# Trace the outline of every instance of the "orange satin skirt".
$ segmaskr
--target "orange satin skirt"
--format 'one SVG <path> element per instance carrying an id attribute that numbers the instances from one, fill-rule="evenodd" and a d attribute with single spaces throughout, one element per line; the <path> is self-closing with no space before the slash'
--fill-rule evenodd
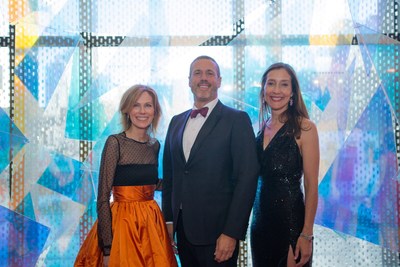
<path id="1" fill-rule="evenodd" d="M 169 236 L 166 228 L 165 221 L 157 202 L 153 200 L 155 185 L 147 185 L 145 186 L 117 186 L 113 187 L 113 193 L 114 201 L 111 205 L 113 238 L 110 255 L 109 266 L 114 267 L 118 266 L 125 267 L 164 267 L 177 266 L 176 258 L 173 252 Z M 103 254 L 98 244 L 97 225 L 98 225 L 97 219 L 92 228 L 88 234 L 77 256 L 74 266 L 103 266 Z"/>

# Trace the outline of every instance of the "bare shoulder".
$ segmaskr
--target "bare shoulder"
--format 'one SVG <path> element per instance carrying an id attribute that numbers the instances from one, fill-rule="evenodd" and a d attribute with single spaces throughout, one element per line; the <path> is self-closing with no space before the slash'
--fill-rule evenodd
<path id="1" fill-rule="evenodd" d="M 301 129 L 300 144 L 312 144 L 316 142 L 318 142 L 318 134 L 316 124 L 312 121 L 308 119 L 304 118 L 301 123 Z"/>
<path id="2" fill-rule="evenodd" d="M 312 131 L 316 131 L 317 129 L 315 123 L 309 119 L 305 118 L 303 118 L 301 123 L 302 133 L 303 135 L 303 133 L 311 130 Z"/>

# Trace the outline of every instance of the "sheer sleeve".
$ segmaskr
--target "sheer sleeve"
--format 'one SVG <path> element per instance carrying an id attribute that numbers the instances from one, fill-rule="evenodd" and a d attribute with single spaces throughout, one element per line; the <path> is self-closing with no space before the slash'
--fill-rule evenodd
<path id="1" fill-rule="evenodd" d="M 102 249 L 105 256 L 110 254 L 112 239 L 112 218 L 110 206 L 110 199 L 111 193 L 115 172 L 119 157 L 119 144 L 117 139 L 114 135 L 107 138 L 102 154 L 100 168 L 98 190 L 97 205 L 98 225 L 98 229 L 99 245 Z"/>

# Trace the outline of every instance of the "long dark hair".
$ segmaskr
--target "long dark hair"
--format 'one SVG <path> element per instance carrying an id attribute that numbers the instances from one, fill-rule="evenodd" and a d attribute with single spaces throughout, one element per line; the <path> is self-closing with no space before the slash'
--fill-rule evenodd
<path id="1" fill-rule="evenodd" d="M 277 62 L 279 63 L 272 64 L 264 73 L 261 80 L 261 88 L 259 97 L 260 101 L 259 118 L 259 125 L 261 130 L 265 125 L 266 120 L 270 117 L 271 112 L 270 107 L 264 99 L 264 92 L 268 74 L 270 71 L 278 69 L 283 69 L 287 71 L 291 78 L 292 94 L 291 99 L 292 97 L 293 104 L 288 106 L 288 109 L 281 114 L 280 113 L 279 121 L 288 123 L 287 134 L 293 134 L 297 138 L 299 138 L 302 130 L 301 125 L 302 119 L 305 118 L 309 119 L 309 115 L 302 97 L 298 79 L 296 73 L 292 67 L 288 64 L 281 62 Z"/>

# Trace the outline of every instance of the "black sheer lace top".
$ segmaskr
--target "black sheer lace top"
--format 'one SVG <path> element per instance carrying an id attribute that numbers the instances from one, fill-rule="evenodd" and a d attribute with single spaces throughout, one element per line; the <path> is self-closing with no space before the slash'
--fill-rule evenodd
<path id="1" fill-rule="evenodd" d="M 157 184 L 158 180 L 158 157 L 160 148 L 160 144 L 157 139 L 152 138 L 147 142 L 139 142 L 129 138 L 123 133 L 109 136 L 105 144 L 102 154 L 100 167 L 98 191 L 97 203 L 98 229 L 99 244 L 103 251 L 104 255 L 109 255 L 112 241 L 112 217 L 110 207 L 110 199 L 113 186 L 132 186 Z"/>

